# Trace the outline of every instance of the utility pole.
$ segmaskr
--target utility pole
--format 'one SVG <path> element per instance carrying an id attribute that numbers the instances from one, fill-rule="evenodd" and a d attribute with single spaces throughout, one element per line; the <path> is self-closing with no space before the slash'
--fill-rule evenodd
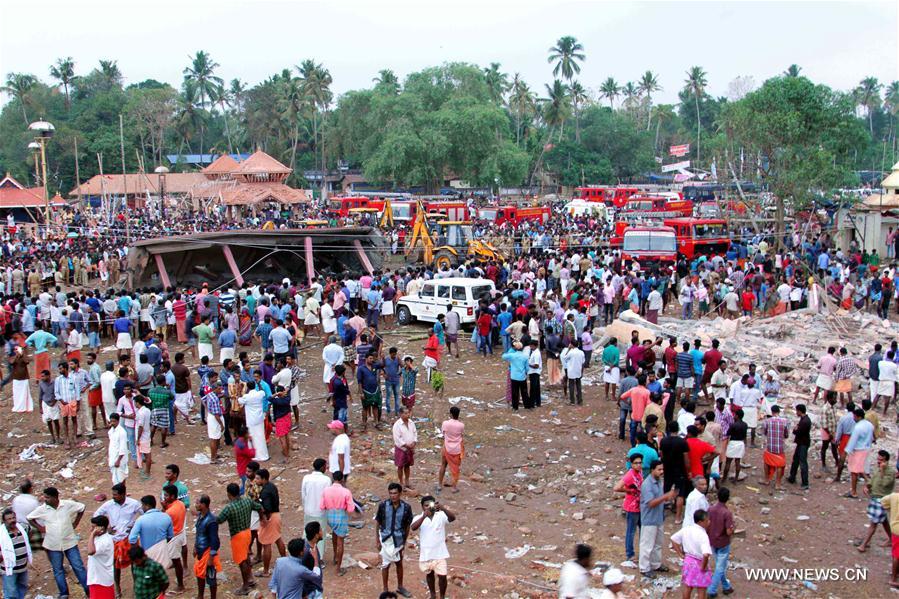
<path id="1" fill-rule="evenodd" d="M 82 202 L 82 194 L 80 188 L 80 173 L 78 152 L 77 135 L 74 139 L 75 167 L 76 173 L 76 189 L 78 189 L 78 200 L 79 210 L 83 209 Z"/>

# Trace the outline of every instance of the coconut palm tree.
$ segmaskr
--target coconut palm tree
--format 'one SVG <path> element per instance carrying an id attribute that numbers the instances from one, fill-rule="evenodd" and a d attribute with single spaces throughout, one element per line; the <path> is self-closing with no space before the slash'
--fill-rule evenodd
<path id="1" fill-rule="evenodd" d="M 123 76 L 115 60 L 100 60 L 98 61 L 100 66 L 99 70 L 106 88 L 110 89 L 114 87 L 122 86 Z"/>
<path id="2" fill-rule="evenodd" d="M 212 60 L 210 55 L 204 51 L 198 51 L 191 60 L 191 65 L 185 68 L 183 72 L 186 82 L 190 82 L 194 87 L 199 99 L 199 104 L 201 108 L 207 106 L 207 99 L 211 103 L 217 89 L 224 85 L 224 80 L 213 73 L 220 65 Z"/>
<path id="3" fill-rule="evenodd" d="M 177 99 L 178 107 L 176 111 L 175 128 L 181 140 L 179 149 L 180 156 L 186 143 L 189 153 L 193 153 L 191 142 L 195 133 L 199 130 L 201 137 L 201 146 L 200 150 L 202 154 L 203 135 L 206 118 L 206 112 L 199 108 L 198 95 L 195 86 L 185 83 L 182 92 Z"/>
<path id="4" fill-rule="evenodd" d="M 896 135 L 896 118 L 899 113 L 899 81 L 893 81 L 884 88 L 884 100 L 883 107 L 891 117 L 890 122 L 890 146 L 892 149 L 895 145 Z"/>
<path id="5" fill-rule="evenodd" d="M 27 115 L 27 106 L 30 92 L 37 84 L 37 79 L 32 75 L 24 73 L 8 73 L 5 84 L 0 90 L 4 93 L 8 94 L 19 102 L 24 120 L 26 127 L 30 122 Z"/>
<path id="6" fill-rule="evenodd" d="M 228 148 L 228 152 L 233 154 L 234 152 L 229 122 L 227 106 L 230 102 L 230 91 L 223 84 L 215 87 L 213 94 L 210 98 L 210 101 L 215 104 L 218 104 L 221 109 L 225 127 L 225 131 Z"/>
<path id="7" fill-rule="evenodd" d="M 701 126 L 699 104 L 700 99 L 705 93 L 705 89 L 708 84 L 707 77 L 707 73 L 699 66 L 693 66 L 686 72 L 687 78 L 684 82 L 686 91 L 693 96 L 695 104 L 697 129 L 696 150 L 696 161 L 698 162 L 700 158 L 700 150 Z"/>
<path id="8" fill-rule="evenodd" d="M 571 102 L 576 125 L 575 134 L 575 140 L 580 143 L 579 113 L 579 109 L 589 98 L 587 94 L 587 90 L 583 87 L 579 81 L 574 81 L 569 87 L 569 95 Z"/>
<path id="9" fill-rule="evenodd" d="M 326 194 L 327 177 L 325 175 L 327 170 L 325 157 L 324 134 L 319 131 L 319 124 L 324 122 L 319 116 L 327 109 L 333 98 L 330 88 L 332 78 L 328 70 L 313 60 L 307 59 L 295 67 L 300 75 L 301 87 L 311 109 L 313 121 L 313 139 L 317 148 L 320 144 L 320 150 L 322 174 L 322 199 Z"/>
<path id="10" fill-rule="evenodd" d="M 559 140 L 561 142 L 564 124 L 569 115 L 570 106 L 569 93 L 568 87 L 558 79 L 555 79 L 552 86 L 545 85 L 547 97 L 543 102 L 543 115 L 544 121 L 549 127 L 549 136 L 550 138 L 554 128 L 558 128 L 559 134 Z"/>
<path id="11" fill-rule="evenodd" d="M 555 63 L 552 73 L 555 78 L 561 73 L 562 77 L 570 82 L 575 74 L 579 74 L 581 69 L 579 62 L 585 61 L 584 47 L 572 36 L 563 36 L 557 41 L 556 45 L 549 49 L 548 63 Z"/>
<path id="12" fill-rule="evenodd" d="M 797 64 L 792 64 L 784 71 L 783 75 L 786 77 L 799 77 L 802 69 Z"/>
<path id="13" fill-rule="evenodd" d="M 627 82 L 621 89 L 621 93 L 624 99 L 623 101 L 623 105 L 627 111 L 632 112 L 635 108 L 641 94 L 639 87 L 632 82 Z"/>
<path id="14" fill-rule="evenodd" d="M 882 87 L 877 78 L 869 76 L 863 79 L 855 89 L 853 93 L 857 104 L 861 106 L 866 110 L 868 118 L 870 134 L 873 136 L 873 113 L 881 105 L 880 92 Z"/>
<path id="15" fill-rule="evenodd" d="M 600 86 L 599 90 L 601 96 L 609 99 L 610 103 L 610 108 L 614 111 L 614 100 L 621 94 L 621 88 L 613 77 L 608 77 Z"/>
<path id="16" fill-rule="evenodd" d="M 665 104 L 661 104 L 654 107 L 656 126 L 654 148 L 658 149 L 659 145 L 660 129 L 663 123 L 674 121 L 676 116 L 672 105 Z"/>
<path id="17" fill-rule="evenodd" d="M 652 95 L 654 92 L 661 91 L 662 89 L 658 82 L 657 76 L 648 69 L 643 75 L 638 83 L 638 88 L 643 95 L 644 93 L 647 101 L 647 112 L 648 116 L 647 121 L 647 131 L 649 131 L 652 118 Z"/>
<path id="18" fill-rule="evenodd" d="M 509 85 L 508 76 L 500 70 L 500 63 L 492 62 L 489 68 L 484 68 L 484 74 L 489 94 L 491 99 L 495 104 L 500 105 L 504 103 L 505 94 L 509 91 Z"/>
<path id="19" fill-rule="evenodd" d="M 515 73 L 511 85 L 510 95 L 508 101 L 509 107 L 516 117 L 516 144 L 520 145 L 521 133 L 521 125 L 523 117 L 526 113 L 532 113 L 536 105 L 535 98 L 527 83 L 522 79 L 519 73 Z"/>
<path id="20" fill-rule="evenodd" d="M 51 66 L 50 71 L 51 77 L 58 80 L 64 88 L 65 102 L 66 111 L 70 108 L 70 102 L 69 87 L 75 78 L 74 69 L 74 62 L 72 57 L 68 57 L 58 59 L 55 65 Z"/>
<path id="21" fill-rule="evenodd" d="M 398 93 L 400 89 L 400 83 L 398 78 L 394 72 L 390 69 L 382 69 L 379 72 L 377 77 L 373 78 L 377 88 L 387 91 L 392 95 L 394 95 Z"/>

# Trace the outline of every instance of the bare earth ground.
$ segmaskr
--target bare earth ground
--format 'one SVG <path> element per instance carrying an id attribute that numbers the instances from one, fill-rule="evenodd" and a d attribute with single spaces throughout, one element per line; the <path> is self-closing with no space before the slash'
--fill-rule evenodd
<path id="1" fill-rule="evenodd" d="M 595 365 L 587 374 L 584 407 L 563 406 L 559 388 L 544 389 L 544 406 L 533 413 L 516 415 L 504 405 L 505 370 L 497 354 L 487 360 L 475 354 L 472 345 L 464 340 L 461 359 L 443 359 L 447 382 L 444 398 L 437 398 L 419 376 L 419 400 L 414 413 L 420 437 L 412 483 L 420 491 L 433 493 L 442 442 L 436 434 L 454 398 L 469 397 L 459 402 L 466 427 L 466 454 L 459 494 L 445 490 L 441 498 L 459 517 L 448 528 L 451 572 L 450 597 L 554 597 L 559 564 L 569 558 L 574 544 L 583 541 L 594 546 L 597 560 L 616 565 L 624 559 L 623 540 L 625 525 L 612 485 L 624 470 L 625 442 L 616 439 L 618 409 L 602 398 Z M 761 451 L 751 449 L 746 460 L 753 465 L 749 479 L 735 486 L 731 504 L 744 535 L 734 540 L 730 575 L 740 597 L 858 596 L 881 597 L 888 596 L 889 550 L 881 547 L 881 530 L 867 555 L 860 555 L 850 543 L 860 537 L 866 524 L 865 501 L 840 498 L 848 484 L 830 485 L 821 479 L 817 451 L 812 451 L 812 493 L 792 492 L 771 497 L 759 484 Z M 7 475 L 0 491 L 7 503 L 20 479 L 31 475 L 39 489 L 52 484 L 59 487 L 63 495 L 86 503 L 88 515 L 100 506 L 93 495 L 109 491 L 105 434 L 70 453 L 59 447 L 39 447 L 40 461 L 20 462 L 19 453 L 33 443 L 48 442 L 49 436 L 36 415 L 10 415 L 10 388 L 2 393 L 2 464 Z M 373 516 L 377 499 L 386 497 L 386 487 L 395 477 L 389 428 L 353 436 L 353 494 L 367 506 L 365 529 L 351 529 L 346 553 L 370 568 L 352 567 L 340 578 L 332 565 L 325 572 L 325 597 L 376 598 L 382 587 L 376 567 Z M 315 457 L 326 457 L 331 438 L 324 425 L 330 419 L 322 398 L 320 344 L 301 351 L 300 366 L 308 370 L 299 431 L 293 433 L 294 452 L 287 467 L 281 466 L 275 440 L 269 445 L 273 459 L 268 465 L 280 490 L 285 539 L 302 536 L 300 481 Z M 194 502 L 201 492 L 211 494 L 216 513 L 225 502 L 224 485 L 236 479 L 233 458 L 220 465 L 195 465 L 186 460 L 206 448 L 205 427 L 179 425 L 179 431 L 165 451 L 154 446 L 154 473 L 150 482 L 141 481 L 133 469 L 128 485 L 131 497 L 160 493 L 164 463 L 179 463 Z M 818 592 L 806 589 L 799 579 L 780 584 L 747 582 L 741 566 L 783 568 L 867 568 L 868 582 L 817 582 Z M 640 584 L 639 578 L 626 584 L 628 596 L 679 596 L 679 566 L 667 543 L 663 556 L 673 573 L 654 585 Z M 420 599 L 428 596 L 418 565 L 417 534 L 413 534 L 407 549 L 406 586 Z M 386 344 L 421 357 L 423 326 L 417 325 L 386 336 Z M 31 591 L 55 596 L 56 590 L 47 558 L 39 552 L 35 559 Z M 221 528 L 224 575 L 219 597 L 231 596 L 239 578 L 227 544 L 227 526 Z M 361 418 L 357 403 L 351 406 L 351 421 L 357 428 Z M 58 474 L 68 463 L 75 475 L 68 479 Z M 125 573 L 125 597 L 130 596 L 131 573 Z M 195 596 L 195 581 L 188 575 L 188 596 Z M 85 538 L 89 527 L 86 516 L 78 530 Z M 70 574 L 73 599 L 82 597 Z M 675 531 L 672 517 L 666 520 L 666 535 Z M 406 497 L 418 513 L 418 497 Z M 329 542 L 325 560 L 333 559 Z M 85 542 L 80 546 L 86 562 Z"/>

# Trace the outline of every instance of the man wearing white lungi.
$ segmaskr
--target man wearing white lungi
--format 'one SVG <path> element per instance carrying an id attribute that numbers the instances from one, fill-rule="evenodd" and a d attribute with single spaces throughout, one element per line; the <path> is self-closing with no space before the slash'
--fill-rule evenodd
<path id="1" fill-rule="evenodd" d="M 23 348 L 17 345 L 15 348 L 15 354 L 11 363 L 12 377 L 12 386 L 13 412 L 31 412 L 33 409 L 33 401 L 30 389 L 30 385 L 28 367 L 29 358 Z"/>
<path id="2" fill-rule="evenodd" d="M 247 388 L 248 390 L 246 394 L 238 398 L 238 403 L 245 408 L 245 412 L 246 424 L 251 437 L 251 441 L 256 452 L 255 461 L 260 462 L 269 460 L 269 455 L 265 435 L 263 401 L 265 395 L 263 391 L 256 389 L 256 382 L 247 382 Z"/>
<path id="3" fill-rule="evenodd" d="M 129 452 L 127 435 L 123 426 L 121 426 L 119 414 L 114 412 L 109 417 L 110 427 L 108 433 L 109 442 L 108 451 L 108 465 L 111 471 L 113 484 L 124 483 L 127 479 L 129 471 L 128 468 L 128 458 Z"/>
<path id="4" fill-rule="evenodd" d="M 337 344 L 337 337 L 332 335 L 328 340 L 328 345 L 325 346 L 322 352 L 322 358 L 324 362 L 323 375 L 323 383 L 327 387 L 334 375 L 334 367 L 339 364 L 343 364 L 345 355 L 343 348 Z"/>

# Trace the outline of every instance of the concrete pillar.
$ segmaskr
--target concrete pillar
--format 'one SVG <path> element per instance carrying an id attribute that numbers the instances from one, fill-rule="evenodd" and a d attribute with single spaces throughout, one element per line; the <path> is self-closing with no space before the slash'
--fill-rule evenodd
<path id="1" fill-rule="evenodd" d="M 158 272 L 159 272 L 160 278 L 165 288 L 171 287 L 171 283 L 161 254 L 154 254 L 154 257 Z"/>
<path id="2" fill-rule="evenodd" d="M 244 280 L 238 268 L 229 245 L 223 245 L 222 248 L 223 253 L 238 287 L 242 287 Z"/>
<path id="3" fill-rule="evenodd" d="M 308 236 L 304 238 L 305 251 L 306 269 L 307 278 L 310 285 L 315 275 L 313 256 L 313 243 L 312 238 Z"/>
<path id="4" fill-rule="evenodd" d="M 369 259 L 359 239 L 355 239 L 354 244 L 358 253 L 361 262 L 364 268 L 365 268 L 369 275 L 373 274 L 373 268 Z"/>

